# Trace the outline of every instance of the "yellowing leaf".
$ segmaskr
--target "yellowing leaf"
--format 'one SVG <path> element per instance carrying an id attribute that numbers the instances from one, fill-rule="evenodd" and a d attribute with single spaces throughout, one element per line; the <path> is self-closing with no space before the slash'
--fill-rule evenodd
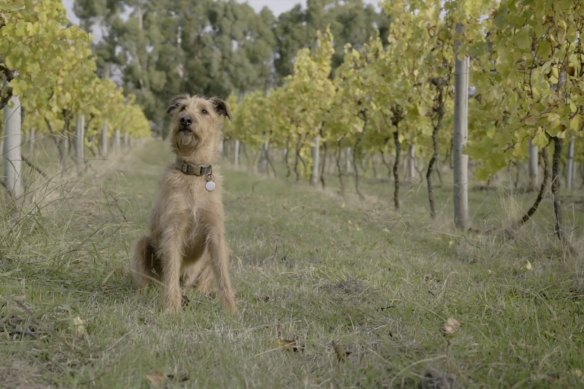
<path id="1" fill-rule="evenodd" d="M 525 117 L 525 124 L 529 126 L 533 126 L 538 122 L 538 118 L 536 116 L 532 115 Z"/>
<path id="2" fill-rule="evenodd" d="M 538 130 L 536 134 L 533 139 L 533 144 L 541 148 L 545 147 L 547 145 L 548 141 L 546 134 L 545 135 L 544 131 Z"/>
<path id="3" fill-rule="evenodd" d="M 550 130 L 554 130 L 559 128 L 561 124 L 561 118 L 559 114 L 554 112 L 547 114 L 547 119 L 550 124 Z"/>
<path id="4" fill-rule="evenodd" d="M 582 127 L 582 116 L 578 115 L 575 116 L 575 117 L 570 120 L 570 130 L 575 131 L 580 131 Z"/>

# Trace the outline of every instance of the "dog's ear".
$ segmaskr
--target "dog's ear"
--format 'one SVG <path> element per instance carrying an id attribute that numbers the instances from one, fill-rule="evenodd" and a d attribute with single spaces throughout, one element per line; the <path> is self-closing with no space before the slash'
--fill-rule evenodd
<path id="1" fill-rule="evenodd" d="M 184 93 L 183 95 L 179 95 L 174 97 L 170 100 L 169 105 L 167 109 L 167 114 L 173 113 L 174 112 L 184 105 L 184 101 L 190 97 Z"/>
<path id="2" fill-rule="evenodd" d="M 220 115 L 222 115 L 229 119 L 231 119 L 231 115 L 228 107 L 225 101 L 219 98 L 215 97 L 212 98 L 208 100 L 212 103 L 212 104 L 216 112 Z"/>

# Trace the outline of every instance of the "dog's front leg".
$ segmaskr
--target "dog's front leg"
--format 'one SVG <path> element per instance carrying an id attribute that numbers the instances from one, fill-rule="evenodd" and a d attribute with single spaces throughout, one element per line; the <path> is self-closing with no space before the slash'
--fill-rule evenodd
<path id="1" fill-rule="evenodd" d="M 187 223 L 179 217 L 174 217 L 170 223 L 166 224 L 168 227 L 163 234 L 163 238 L 160 245 L 160 255 L 162 262 L 163 302 L 164 310 L 168 312 L 178 312 L 181 308 L 182 296 L 180 286 L 180 273 L 182 262 L 185 232 Z"/>
<path id="2" fill-rule="evenodd" d="M 220 295 L 221 294 L 225 308 L 232 313 L 237 313 L 237 309 L 234 294 L 231 283 L 229 272 L 229 261 L 228 250 L 226 245 L 224 233 L 215 229 L 211 229 L 208 238 L 208 245 L 211 258 L 211 263 L 217 284 Z"/>

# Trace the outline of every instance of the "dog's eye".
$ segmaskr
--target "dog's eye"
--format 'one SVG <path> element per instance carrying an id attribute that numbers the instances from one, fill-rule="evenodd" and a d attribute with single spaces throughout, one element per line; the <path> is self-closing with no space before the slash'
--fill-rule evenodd
<path id="1" fill-rule="evenodd" d="M 186 108 L 187 107 L 183 105 L 180 109 L 179 112 L 181 112 L 185 110 Z"/>
<path id="2" fill-rule="evenodd" d="M 208 115 L 209 113 L 206 109 L 202 109 L 201 113 L 204 115 Z"/>

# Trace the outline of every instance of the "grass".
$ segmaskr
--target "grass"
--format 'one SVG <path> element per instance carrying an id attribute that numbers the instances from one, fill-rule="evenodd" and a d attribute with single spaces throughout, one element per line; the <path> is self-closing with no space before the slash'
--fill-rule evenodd
<path id="1" fill-rule="evenodd" d="M 127 269 L 134 242 L 145 230 L 162 167 L 171 158 L 164 144 L 152 141 L 113 161 L 95 163 L 83 178 L 67 177 L 33 185 L 36 205 L 26 204 L 22 213 L 8 217 L 5 203 L 0 209 L 0 387 L 40 388 L 259 387 L 447 387 L 576 387 L 584 385 L 584 269 L 581 257 L 566 256 L 553 236 L 549 199 L 529 224 L 510 239 L 502 234 L 457 233 L 451 226 L 450 192 L 445 188 L 438 189 L 439 217 L 431 222 L 427 215 L 424 186 L 412 185 L 405 187 L 401 212 L 391 209 L 391 186 L 382 180 L 365 179 L 366 200 L 338 196 L 334 188 L 322 190 L 225 168 L 227 227 L 240 316 L 227 315 L 216 300 L 188 291 L 190 305 L 179 315 L 161 315 L 156 287 L 139 296 L 133 289 Z M 479 230 L 498 225 L 518 214 L 533 195 L 510 196 L 503 192 L 471 192 L 472 218 Z M 582 212 L 573 201 L 566 212 L 574 244 L 582 252 Z M 450 317 L 459 321 L 462 327 L 450 336 L 441 330 Z"/>

